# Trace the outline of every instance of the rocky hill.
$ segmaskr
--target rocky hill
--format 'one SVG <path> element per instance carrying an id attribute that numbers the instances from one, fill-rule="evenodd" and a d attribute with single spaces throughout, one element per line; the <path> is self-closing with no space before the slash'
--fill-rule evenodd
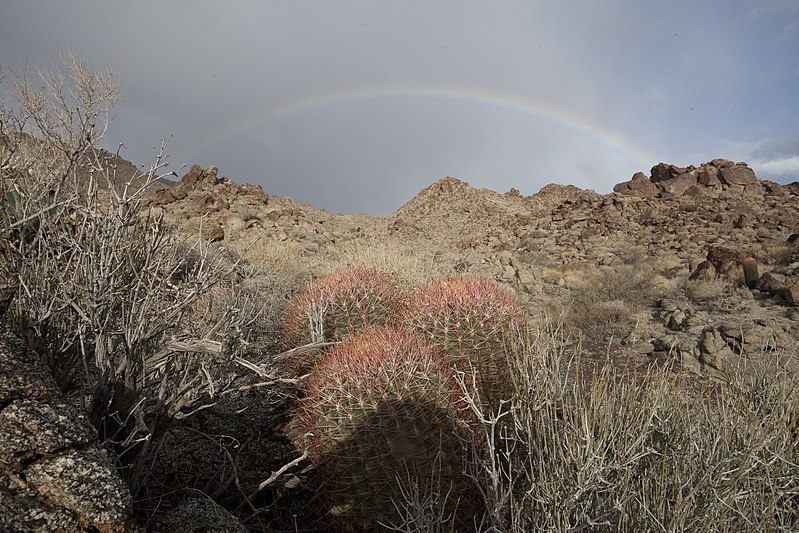
<path id="1" fill-rule="evenodd" d="M 233 249 L 244 250 L 245 261 L 258 262 L 257 257 L 247 258 L 254 242 L 285 249 L 280 261 L 296 261 L 311 275 L 320 274 L 341 249 L 358 245 L 404 248 L 429 262 L 432 273 L 462 273 L 492 277 L 515 290 L 534 317 L 550 313 L 570 314 L 594 305 L 621 308 L 629 323 L 617 324 L 612 313 L 593 318 L 610 321 L 611 339 L 595 339 L 604 352 L 609 348 L 643 365 L 654 360 L 676 360 L 697 373 L 717 375 L 748 351 L 778 346 L 792 351 L 799 339 L 799 279 L 795 259 L 799 259 L 799 184 L 782 185 L 758 179 L 747 164 L 718 159 L 687 169 L 663 163 L 653 166 L 649 176 L 639 172 L 605 196 L 571 186 L 549 185 L 530 197 L 475 188 L 450 176 L 429 186 L 391 215 L 383 218 L 331 214 L 218 176 L 218 168 L 194 166 L 177 184 L 156 194 L 150 205 L 188 232 L 201 232 L 210 239 L 226 241 Z M 587 301 L 592 282 L 600 293 L 611 272 L 630 272 L 646 277 L 647 294 L 618 294 L 604 303 Z M 744 257 L 751 267 L 744 281 Z"/>

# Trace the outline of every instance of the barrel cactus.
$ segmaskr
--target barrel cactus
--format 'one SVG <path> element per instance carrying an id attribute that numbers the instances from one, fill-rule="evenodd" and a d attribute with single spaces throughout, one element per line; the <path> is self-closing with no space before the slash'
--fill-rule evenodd
<path id="1" fill-rule="evenodd" d="M 295 297 L 286 316 L 281 333 L 282 343 L 286 350 L 317 341 L 340 341 L 348 334 L 369 326 L 387 325 L 395 316 L 400 306 L 400 295 L 392 281 L 377 271 L 361 268 L 352 268 L 320 278 Z M 295 361 L 294 370 L 304 366 L 307 371 L 308 364 L 300 365 Z"/>
<path id="2" fill-rule="evenodd" d="M 420 290 L 404 307 L 402 320 L 408 330 L 424 338 L 442 350 L 454 368 L 470 375 L 474 371 L 482 405 L 496 407 L 499 400 L 508 398 L 511 390 L 511 355 L 517 347 L 520 333 L 524 330 L 525 323 L 524 312 L 511 293 L 489 279 L 454 277 L 435 281 Z"/>
<path id="3" fill-rule="evenodd" d="M 424 511 L 427 516 L 449 517 L 448 525 L 455 531 L 472 530 L 474 517 L 479 515 L 478 492 L 474 481 L 466 472 L 474 451 L 470 439 L 474 425 L 468 418 L 451 368 L 436 350 L 408 332 L 398 328 L 372 328 L 350 337 L 329 351 L 313 370 L 306 383 L 306 395 L 299 403 L 292 425 L 292 438 L 298 447 L 306 450 L 314 466 L 312 480 L 335 528 L 351 531 L 373 531 L 408 525 L 403 508 L 414 493 L 429 504 Z"/>

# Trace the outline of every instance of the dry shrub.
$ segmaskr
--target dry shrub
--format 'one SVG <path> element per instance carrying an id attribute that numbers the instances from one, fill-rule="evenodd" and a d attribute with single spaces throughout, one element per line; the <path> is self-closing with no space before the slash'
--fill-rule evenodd
<path id="1" fill-rule="evenodd" d="M 571 328 L 603 345 L 610 336 L 623 337 L 631 332 L 635 315 L 649 305 L 656 296 L 655 274 L 652 270 L 641 265 L 619 265 L 611 267 L 597 267 L 583 272 L 571 292 L 571 301 L 567 311 L 567 320 Z"/>
<path id="2" fill-rule="evenodd" d="M 730 289 L 730 284 L 728 280 L 721 278 L 716 278 L 709 280 L 699 279 L 691 280 L 687 280 L 684 285 L 684 291 L 692 302 L 704 304 L 714 301 L 724 296 Z"/>
<path id="3" fill-rule="evenodd" d="M 470 402 L 483 426 L 481 444 L 491 451 L 476 468 L 483 483 L 487 509 L 494 514 L 480 530 L 517 532 L 538 531 L 793 531 L 799 526 L 799 480 L 796 378 L 779 369 L 785 366 L 771 361 L 745 372 L 735 372 L 722 384 L 699 383 L 687 376 L 654 369 L 643 375 L 629 375 L 609 363 L 597 373 L 582 374 L 579 350 L 566 349 L 571 345 L 560 328 L 548 323 L 518 341 L 524 347 L 515 363 L 515 393 L 499 412 L 482 412 L 477 401 Z M 471 389 L 466 375 L 464 391 Z"/>
<path id="4" fill-rule="evenodd" d="M 283 283 L 291 292 L 295 292 L 301 288 L 307 278 L 309 270 L 309 260 L 306 249 L 299 243 L 292 241 L 277 241 L 269 237 L 264 231 L 248 231 L 243 237 L 228 242 L 229 247 L 245 262 L 256 267 L 263 272 L 269 273 Z"/>
<path id="5" fill-rule="evenodd" d="M 164 222 L 141 209 L 145 194 L 166 166 L 162 148 L 151 167 L 121 181 L 116 174 L 116 156 L 97 149 L 116 98 L 116 86 L 108 71 L 95 75 L 82 62 L 68 56 L 62 70 L 40 70 L 34 82 L 23 71 L 16 79 L 13 107 L 0 100 L 0 157 L 4 200 L 0 214 L 2 236 L 17 258 L 19 291 L 9 314 L 19 333 L 49 363 L 61 387 L 86 409 L 107 448 L 116 453 L 117 466 L 129 482 L 135 498 L 144 490 L 153 471 L 152 452 L 166 427 L 216 403 L 220 397 L 236 391 L 241 377 L 239 358 L 252 338 L 252 328 L 260 316 L 257 293 L 248 289 L 246 273 L 218 245 L 197 237 L 186 239 L 177 235 Z"/>

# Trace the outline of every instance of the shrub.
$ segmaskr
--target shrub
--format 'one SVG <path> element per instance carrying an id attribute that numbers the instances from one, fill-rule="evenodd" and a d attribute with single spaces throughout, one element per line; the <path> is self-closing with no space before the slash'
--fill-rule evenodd
<path id="1" fill-rule="evenodd" d="M 503 530 L 516 532 L 593 530 L 604 531 L 793 531 L 799 523 L 799 505 L 796 488 L 799 471 L 795 436 L 796 378 L 770 362 L 767 353 L 758 369 L 734 372 L 724 384 L 701 383 L 666 370 L 653 370 L 643 376 L 617 371 L 611 362 L 592 375 L 582 375 L 579 352 L 568 354 L 560 334 L 551 327 L 529 341 L 512 366 L 517 377 L 515 394 L 506 414 L 513 420 L 498 440 L 484 439 L 494 456 L 509 457 L 508 463 L 484 461 L 484 468 L 501 481 L 493 492 L 494 500 L 504 504 Z"/>
<path id="2" fill-rule="evenodd" d="M 476 491 L 473 480 L 465 474 L 470 447 L 468 425 L 458 418 L 464 407 L 451 369 L 435 350 L 407 332 L 396 329 L 371 329 L 350 337 L 327 353 L 314 369 L 306 384 L 306 397 L 300 402 L 293 425 L 293 440 L 300 449 L 305 449 L 314 466 L 314 478 L 319 496 L 338 526 L 350 531 L 395 530 L 410 530 L 412 520 L 425 520 L 443 530 L 465 531 L 473 529 L 473 518 L 478 515 Z M 427 502 L 423 512 L 413 517 L 399 504 L 407 499 Z"/>
<path id="3" fill-rule="evenodd" d="M 590 269 L 583 274 L 571 290 L 571 300 L 566 310 L 567 320 L 570 327 L 599 345 L 607 344 L 609 336 L 624 337 L 631 332 L 633 316 L 651 303 L 656 294 L 655 275 L 651 269 L 639 264 L 634 265 L 620 265 Z"/>
<path id="4" fill-rule="evenodd" d="M 0 162 L 3 169 L 2 192 L 4 196 L 13 188 L 15 203 L 2 203 L 2 227 L 5 237 L 22 228 L 28 232 L 22 237 L 6 239 L 4 246 L 11 247 L 18 263 L 17 278 L 20 289 L 10 317 L 26 340 L 50 365 L 61 388 L 81 399 L 109 449 L 117 452 L 117 461 L 135 494 L 149 478 L 148 453 L 154 437 L 173 421 L 184 418 L 214 402 L 217 396 L 235 386 L 234 359 L 255 316 L 254 308 L 239 297 L 237 305 L 221 307 L 216 303 L 232 294 L 236 267 L 211 244 L 199 238 L 181 239 L 162 222 L 141 208 L 147 192 L 166 165 L 162 149 L 151 168 L 124 177 L 116 175 L 118 156 L 96 148 L 107 128 L 117 93 L 110 71 L 92 73 L 84 63 L 67 56 L 63 70 L 39 70 L 35 83 L 24 72 L 16 79 L 14 107 L 0 101 Z M 203 309 L 217 309 L 213 316 L 203 316 Z"/>

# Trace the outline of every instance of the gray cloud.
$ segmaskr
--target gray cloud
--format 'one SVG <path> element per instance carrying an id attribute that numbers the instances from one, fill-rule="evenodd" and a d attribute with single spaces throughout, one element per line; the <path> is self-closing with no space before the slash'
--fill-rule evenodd
<path id="1" fill-rule="evenodd" d="M 769 160 L 799 156 L 799 133 L 790 136 L 776 139 L 769 139 L 762 142 L 757 149 L 753 151 L 752 156 L 759 160 Z"/>
<path id="2" fill-rule="evenodd" d="M 0 25 L 0 65 L 6 70 L 26 59 L 33 65 L 57 60 L 59 51 L 69 49 L 95 66 L 110 64 L 120 82 L 122 98 L 108 144 L 125 143 L 130 160 L 147 164 L 160 138 L 169 135 L 173 166 L 214 163 L 231 179 L 260 183 L 265 190 L 333 211 L 387 214 L 436 179 L 449 174 L 500 191 L 515 187 L 529 195 L 551 180 L 607 191 L 617 182 L 662 160 L 691 165 L 706 157 L 789 159 L 795 152 L 790 140 L 763 144 L 754 155 L 751 149 L 764 138 L 786 139 L 798 119 L 795 97 L 799 92 L 799 35 L 788 30 L 797 23 L 795 3 L 774 1 L 675 2 L 653 5 L 616 1 L 568 3 L 441 1 L 236 2 L 223 6 L 211 1 L 136 2 L 79 0 L 67 3 L 30 0 L 4 4 Z M 363 97 L 302 108 L 297 102 L 322 102 L 347 93 Z"/>
<path id="3" fill-rule="evenodd" d="M 759 177 L 783 182 L 792 181 L 799 181 L 799 133 L 794 133 L 783 137 L 766 139 L 758 143 L 751 153 L 752 165 Z"/>

